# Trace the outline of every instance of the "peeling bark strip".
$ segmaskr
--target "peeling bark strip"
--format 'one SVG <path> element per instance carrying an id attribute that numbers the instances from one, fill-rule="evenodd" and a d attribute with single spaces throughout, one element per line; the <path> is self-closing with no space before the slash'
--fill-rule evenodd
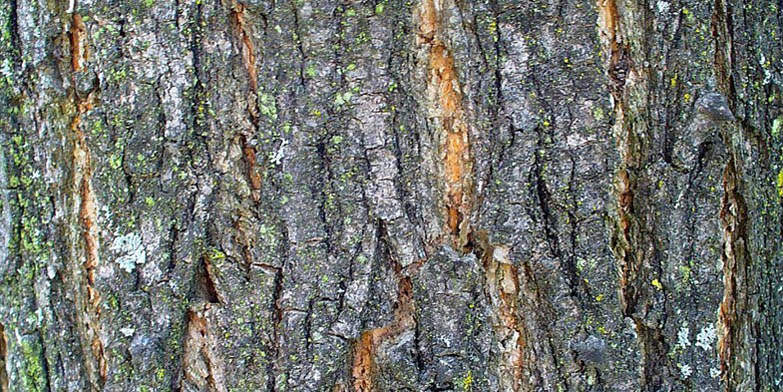
<path id="1" fill-rule="evenodd" d="M 614 100 L 614 116 L 613 133 L 621 160 L 614 179 L 616 203 L 615 227 L 612 232 L 611 247 L 617 261 L 619 298 L 623 315 L 633 320 L 641 350 L 641 389 L 647 391 L 670 390 L 672 380 L 667 349 L 662 330 L 647 318 L 649 304 L 650 277 L 655 245 L 647 233 L 646 222 L 645 200 L 635 200 L 639 194 L 647 195 L 647 187 L 638 183 L 639 176 L 644 174 L 642 163 L 647 152 L 644 142 L 648 126 L 646 108 L 649 91 L 647 70 L 635 67 L 636 61 L 643 63 L 645 53 L 639 52 L 632 56 L 631 43 L 624 34 L 635 38 L 637 32 L 643 36 L 646 32 L 643 20 L 648 16 L 638 9 L 630 7 L 622 8 L 629 13 L 621 16 L 616 0 L 598 0 L 599 17 L 598 22 L 600 35 L 606 51 L 609 89 Z M 628 26 L 623 26 L 623 21 L 627 21 Z"/>
<path id="2" fill-rule="evenodd" d="M 244 64 L 249 76 L 251 89 L 255 92 L 257 89 L 257 72 L 255 67 L 256 59 L 254 44 L 251 39 L 251 30 L 247 23 L 245 16 L 245 5 L 236 1 L 231 1 L 230 9 L 231 15 L 231 23 L 235 34 L 238 40 Z"/>
<path id="3" fill-rule="evenodd" d="M 391 338 L 408 329 L 413 327 L 415 321 L 413 316 L 414 312 L 412 283 L 410 277 L 400 277 L 398 284 L 398 295 L 393 322 L 387 326 L 366 331 L 362 333 L 356 344 L 354 351 L 354 357 L 352 371 L 354 391 L 359 392 L 369 392 L 377 390 L 374 386 L 375 363 L 374 359 L 377 347 L 385 340 Z"/>
<path id="4" fill-rule="evenodd" d="M 247 138 L 242 134 L 241 139 L 242 152 L 247 171 L 248 181 L 249 179 L 252 194 L 251 195 L 252 199 L 256 202 L 260 201 L 262 182 L 262 176 L 259 174 L 256 162 L 256 149 L 247 142 Z"/>
<path id="5" fill-rule="evenodd" d="M 74 144 L 72 154 L 72 187 L 74 216 L 78 216 L 85 260 L 83 264 L 74 263 L 71 268 L 74 279 L 74 296 L 77 307 L 76 314 L 87 373 L 93 390 L 100 390 L 105 383 L 107 371 L 107 362 L 100 328 L 101 302 L 100 294 L 95 288 L 95 271 L 100 263 L 99 254 L 99 230 L 97 226 L 97 212 L 92 184 L 91 156 L 86 135 L 81 126 L 82 115 L 93 108 L 95 96 L 91 91 L 84 99 L 75 94 L 76 113 L 70 125 Z M 71 20 L 70 37 L 72 71 L 77 72 L 83 70 L 83 61 L 87 59 L 88 51 L 86 44 L 86 29 L 80 14 L 74 13 Z M 81 255 L 75 248 L 72 253 L 74 261 L 80 259 Z"/>
<path id="6" fill-rule="evenodd" d="M 620 20 L 615 0 L 599 0 L 599 26 L 601 33 L 602 39 L 608 51 L 609 62 L 607 68 L 611 83 L 610 88 L 612 95 L 616 101 L 615 110 L 622 114 L 623 106 L 622 104 L 627 74 L 630 66 L 629 49 L 627 43 L 622 43 L 622 39 L 620 35 Z"/>
<path id="7" fill-rule="evenodd" d="M 417 35 L 417 45 L 427 48 L 429 55 L 427 67 L 427 95 L 433 110 L 446 137 L 442 146 L 445 183 L 446 228 L 456 247 L 460 249 L 466 245 L 470 229 L 469 217 L 472 199 L 472 160 L 469 141 L 469 131 L 462 105 L 462 95 L 452 54 L 438 36 L 438 32 L 444 0 L 422 0 L 417 10 L 419 25 Z"/>
<path id="8" fill-rule="evenodd" d="M 107 363 L 100 331 L 101 303 L 100 294 L 95 288 L 95 270 L 100 263 L 99 254 L 99 230 L 97 226 L 97 212 L 91 180 L 92 173 L 90 152 L 86 136 L 81 127 L 81 116 L 93 107 L 93 94 L 91 93 L 85 100 L 77 100 L 77 113 L 70 126 L 74 139 L 74 148 L 72 154 L 73 173 L 72 180 L 74 199 L 74 209 L 77 213 L 81 230 L 85 260 L 83 265 L 73 265 L 74 282 L 81 282 L 80 287 L 76 287 L 76 302 L 79 307 L 76 312 L 82 336 L 82 347 L 86 358 L 91 358 L 87 361 L 87 370 L 93 389 L 99 389 L 105 382 L 107 371 Z"/>
<path id="9" fill-rule="evenodd" d="M 224 382 L 224 370 L 222 361 L 212 350 L 219 347 L 214 337 L 210 332 L 207 317 L 211 307 L 207 302 L 198 306 L 194 306 L 188 311 L 187 320 L 187 332 L 185 338 L 182 364 L 184 376 L 182 381 L 181 390 L 192 390 L 225 392 L 227 389 Z"/>
<path id="10" fill-rule="evenodd" d="M 725 391 L 745 390 L 748 385 L 760 385 L 758 379 L 758 368 L 748 364 L 758 361 L 748 343 L 754 340 L 749 324 L 757 305 L 752 304 L 748 288 L 752 278 L 750 268 L 752 261 L 748 245 L 748 214 L 746 202 L 742 194 L 743 189 L 740 156 L 732 145 L 732 133 L 743 132 L 737 127 L 731 127 L 723 130 L 723 139 L 730 152 L 730 157 L 723 174 L 722 182 L 724 194 L 721 203 L 720 219 L 723 232 L 722 251 L 724 294 L 718 310 L 718 355 L 720 363 L 721 378 L 725 383 Z M 730 103 L 736 96 L 733 79 L 733 44 L 730 26 L 728 3 L 721 0 L 715 0 L 711 26 L 715 44 L 714 67 L 719 90 L 725 93 Z"/>
<path id="11" fill-rule="evenodd" d="M 87 60 L 89 56 L 89 50 L 86 39 L 86 27 L 83 22 L 81 16 L 77 13 L 73 13 L 72 18 L 69 36 L 71 52 L 71 64 L 73 72 L 78 72 L 83 70 L 83 62 Z"/>
<path id="12" fill-rule="evenodd" d="M 240 51 L 242 56 L 243 64 L 248 74 L 252 94 L 249 94 L 248 101 L 248 112 L 250 120 L 257 130 L 259 121 L 258 109 L 255 103 L 257 97 L 255 94 L 257 91 L 257 77 L 255 48 L 252 38 L 252 30 L 247 21 L 245 13 L 246 6 L 238 1 L 232 0 L 228 6 L 230 10 L 230 23 L 237 40 Z M 241 135 L 241 146 L 243 158 L 247 169 L 247 175 L 251 191 L 251 196 L 254 202 L 259 202 L 261 195 L 262 177 L 258 172 L 256 161 L 256 148 L 248 143 L 246 135 Z"/>
<path id="13" fill-rule="evenodd" d="M 509 248 L 505 246 L 486 246 L 484 250 L 483 260 L 489 292 L 489 297 L 495 310 L 498 323 L 493 325 L 497 340 L 501 345 L 501 360 L 499 367 L 500 390 L 517 392 L 521 389 L 523 375 L 525 340 L 526 335 L 522 319 L 518 312 L 519 280 L 517 268 L 512 264 L 509 258 Z"/>
<path id="14" fill-rule="evenodd" d="M 0 323 L 0 392 L 9 392 L 9 384 L 8 375 L 6 371 L 7 355 L 7 337 L 5 333 L 5 329 L 2 323 Z"/>
<path id="15" fill-rule="evenodd" d="M 617 199 L 617 225 L 612 243 L 612 247 L 618 261 L 620 298 L 624 315 L 631 316 L 635 306 L 635 292 L 633 282 L 639 270 L 638 260 L 632 245 L 634 241 L 631 232 L 632 210 L 635 182 L 633 176 L 633 170 L 636 166 L 633 131 L 625 122 L 625 87 L 629 61 L 626 47 L 623 46 L 620 34 L 620 21 L 615 0 L 599 0 L 599 28 L 608 56 L 607 72 L 610 79 L 610 91 L 614 100 L 615 120 L 613 130 L 621 158 L 620 166 L 615 175 L 615 191 Z"/>
<path id="16" fill-rule="evenodd" d="M 722 255 L 724 279 L 724 295 L 720 305 L 718 315 L 719 333 L 718 350 L 722 376 L 726 383 L 726 391 L 733 391 L 741 384 L 743 372 L 741 368 L 742 355 L 734 349 L 743 346 L 741 330 L 743 319 L 737 315 L 746 313 L 749 307 L 747 294 L 742 288 L 747 280 L 750 260 L 746 247 L 746 239 L 747 211 L 744 199 L 739 191 L 740 179 L 735 160 L 732 156 L 724 172 L 723 179 L 724 193 L 720 217 L 723 228 L 723 250 Z"/>

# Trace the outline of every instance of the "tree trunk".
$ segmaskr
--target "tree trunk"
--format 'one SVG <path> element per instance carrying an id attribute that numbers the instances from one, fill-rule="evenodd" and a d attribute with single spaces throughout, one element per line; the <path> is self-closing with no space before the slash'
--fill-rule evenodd
<path id="1" fill-rule="evenodd" d="M 757 0 L 559 1 L 477 0 L 354 1 L 168 0 L 4 0 L 0 6 L 0 188 L 0 391 L 775 391 L 783 382 L 783 111 L 783 3 Z"/>

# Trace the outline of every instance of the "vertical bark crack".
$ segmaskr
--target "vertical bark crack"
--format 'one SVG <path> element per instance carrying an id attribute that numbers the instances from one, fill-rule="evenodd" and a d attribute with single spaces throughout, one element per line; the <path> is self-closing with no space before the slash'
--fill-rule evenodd
<path id="1" fill-rule="evenodd" d="M 723 229 L 723 250 L 722 254 L 723 268 L 724 295 L 719 307 L 718 316 L 719 333 L 718 350 L 722 376 L 725 382 L 725 391 L 734 391 L 743 381 L 743 373 L 751 370 L 743 370 L 741 364 L 744 357 L 740 351 L 743 344 L 744 315 L 749 309 L 748 295 L 745 287 L 748 281 L 750 259 L 746 247 L 746 240 L 747 208 L 743 197 L 739 190 L 741 181 L 735 158 L 731 156 L 724 172 L 723 179 L 724 194 L 720 214 L 720 218 Z M 748 357 L 747 361 L 754 361 Z"/>
<path id="2" fill-rule="evenodd" d="M 99 252 L 99 229 L 97 223 L 97 211 L 92 183 L 91 155 L 86 135 L 81 126 L 81 116 L 93 108 L 96 93 L 92 92 L 85 98 L 76 97 L 77 112 L 70 125 L 74 140 L 72 155 L 72 182 L 74 198 L 74 209 L 77 213 L 85 257 L 83 265 L 74 265 L 72 269 L 76 293 L 75 297 L 79 308 L 76 313 L 79 321 L 85 358 L 91 358 L 87 361 L 87 371 L 93 389 L 100 390 L 105 381 L 107 372 L 107 365 L 100 325 L 101 311 L 101 300 L 99 291 L 95 287 L 95 272 L 100 263 Z M 73 252 L 75 258 L 80 252 Z"/>
<path id="3" fill-rule="evenodd" d="M 254 202 L 260 202 L 262 184 L 262 176 L 259 172 L 258 166 L 256 162 L 256 148 L 249 143 L 246 136 L 242 135 L 240 137 L 243 158 L 245 163 L 247 176 L 251 187 L 251 196 Z"/>
<path id="4" fill-rule="evenodd" d="M 750 267 L 752 261 L 748 248 L 748 216 L 747 205 L 742 193 L 741 157 L 732 144 L 733 135 L 729 133 L 742 132 L 741 125 L 732 125 L 724 129 L 723 140 L 729 151 L 729 159 L 724 170 L 722 182 L 724 194 L 721 203 L 720 220 L 723 231 L 722 251 L 724 294 L 718 309 L 718 355 L 720 363 L 721 378 L 725 382 L 724 391 L 733 391 L 752 387 L 759 388 L 758 360 L 755 356 L 754 348 L 746 346 L 746 342 L 755 340 L 748 336 L 758 333 L 756 328 L 748 323 L 748 318 L 753 306 L 748 289 L 751 282 Z M 721 0 L 715 0 L 711 26 L 715 45 L 714 66 L 718 87 L 726 96 L 730 109 L 736 96 L 733 78 L 733 51 L 731 11 L 730 4 Z"/>
<path id="5" fill-rule="evenodd" d="M 635 183 L 633 169 L 636 165 L 633 143 L 633 130 L 625 124 L 624 112 L 626 103 L 624 93 L 629 63 L 627 49 L 622 45 L 619 29 L 620 20 L 615 0 L 599 0 L 599 29 L 609 56 L 607 68 L 610 83 L 609 88 L 614 100 L 615 121 L 613 129 L 618 145 L 621 161 L 615 176 L 615 192 L 617 200 L 617 225 L 612 243 L 612 247 L 618 261 L 620 298 L 623 314 L 629 316 L 633 314 L 636 303 L 633 281 L 639 269 L 633 247 L 632 228 L 632 208 Z"/>
<path id="6" fill-rule="evenodd" d="M 257 99 L 257 86 L 256 51 L 252 36 L 252 29 L 246 18 L 246 6 L 240 2 L 233 0 L 229 4 L 230 14 L 230 24 L 237 40 L 242 59 L 243 65 L 248 75 L 251 92 L 248 96 L 248 113 L 249 119 L 257 133 L 259 129 L 259 113 Z M 262 178 L 256 160 L 257 151 L 255 146 L 251 143 L 245 135 L 240 135 L 241 148 L 251 192 L 251 197 L 254 202 L 259 203 L 261 196 Z"/>
<path id="7" fill-rule="evenodd" d="M 99 250 L 99 229 L 97 223 L 97 211 L 92 184 L 92 168 L 91 155 L 86 134 L 81 126 L 82 116 L 94 107 L 96 91 L 92 91 L 85 97 L 80 97 L 74 86 L 73 91 L 76 113 L 69 126 L 73 136 L 72 167 L 72 181 L 74 200 L 74 209 L 78 217 L 85 260 L 82 266 L 74 263 L 72 270 L 76 304 L 78 308 L 76 313 L 82 340 L 82 349 L 84 353 L 88 377 L 93 390 L 100 390 L 105 382 L 107 371 L 107 360 L 104 348 L 105 344 L 101 335 L 101 296 L 95 285 L 96 270 L 100 263 Z M 87 31 L 80 14 L 74 12 L 71 17 L 70 36 L 70 45 L 73 85 L 76 86 L 76 72 L 84 71 L 84 63 L 87 59 L 89 51 L 86 43 Z M 80 253 L 76 251 L 71 254 L 76 259 Z"/>
<path id="8" fill-rule="evenodd" d="M 655 244 L 649 237 L 646 219 L 646 200 L 636 200 L 637 196 L 647 194 L 646 185 L 638 183 L 639 176 L 645 175 L 642 165 L 646 152 L 645 141 L 649 115 L 646 111 L 648 90 L 646 69 L 636 67 L 636 59 L 641 63 L 646 52 L 632 52 L 641 59 L 633 58 L 630 42 L 635 39 L 640 46 L 645 44 L 635 33 L 646 34 L 647 25 L 641 22 L 649 18 L 644 9 L 622 8 L 628 14 L 620 15 L 616 0 L 598 0 L 599 17 L 598 21 L 600 36 L 603 42 L 608 60 L 607 65 L 608 86 L 614 103 L 614 117 L 613 132 L 620 158 L 619 166 L 614 177 L 616 207 L 611 242 L 611 247 L 617 262 L 620 304 L 622 314 L 633 320 L 641 350 L 641 389 L 647 391 L 655 391 L 670 388 L 672 380 L 667 346 L 657 320 L 649 320 L 650 295 L 653 267 L 649 265 L 655 261 Z M 629 26 L 623 26 L 623 20 L 628 20 Z"/>
<path id="9" fill-rule="evenodd" d="M 255 47 L 251 38 L 252 36 L 250 27 L 247 22 L 245 15 L 246 6 L 239 2 L 232 0 L 230 6 L 230 12 L 231 24 L 237 39 L 239 40 L 239 46 L 244 66 L 248 74 L 252 91 L 256 93 L 257 87 L 257 71 L 255 67 L 256 61 Z"/>

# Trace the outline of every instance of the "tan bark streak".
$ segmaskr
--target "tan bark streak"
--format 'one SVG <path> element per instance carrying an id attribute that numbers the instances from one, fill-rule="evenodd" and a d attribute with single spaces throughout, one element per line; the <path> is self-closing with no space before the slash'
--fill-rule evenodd
<path id="1" fill-rule="evenodd" d="M 399 279 L 398 286 L 398 298 L 395 307 L 394 321 L 389 325 L 363 332 L 358 340 L 354 349 L 354 357 L 352 371 L 354 392 L 375 392 L 374 381 L 376 369 L 375 361 L 376 349 L 386 340 L 394 337 L 406 330 L 414 326 L 414 312 L 412 283 L 410 277 L 404 276 Z"/>
<path id="2" fill-rule="evenodd" d="M 181 388 L 187 391 L 186 386 L 194 387 L 198 390 L 204 390 L 220 392 L 227 391 L 224 381 L 224 367 L 222 361 L 212 349 L 219 347 L 218 343 L 211 332 L 207 316 L 212 306 L 207 303 L 191 308 L 188 312 L 188 321 L 183 352 L 183 379 Z"/>
<path id="3" fill-rule="evenodd" d="M 89 58 L 89 50 L 86 38 L 86 27 L 83 22 L 82 18 L 77 12 L 72 15 L 71 25 L 69 35 L 71 55 L 71 64 L 73 72 L 78 72 L 83 70 L 83 63 Z"/>
<path id="4" fill-rule="evenodd" d="M 230 10 L 230 23 L 241 53 L 243 65 L 248 74 L 250 87 L 252 92 L 248 98 L 248 113 L 251 121 L 257 128 L 259 119 L 257 105 L 256 107 L 257 77 L 255 48 L 252 38 L 252 30 L 246 19 L 246 6 L 238 1 L 232 0 L 228 6 Z M 241 137 L 241 146 L 244 160 L 246 167 L 248 180 L 251 187 L 251 197 L 255 203 L 260 201 L 261 194 L 262 178 L 256 163 L 256 149 L 247 142 L 247 138 L 243 135 Z"/>
<path id="5" fill-rule="evenodd" d="M 472 200 L 472 160 L 469 139 L 469 130 L 462 102 L 463 98 L 454 63 L 453 56 L 438 36 L 441 16 L 439 12 L 442 8 L 441 0 L 423 0 L 417 10 L 419 22 L 417 44 L 428 49 L 427 78 L 427 90 L 430 103 L 435 108 L 445 139 L 442 146 L 444 171 L 446 231 L 458 249 L 462 249 L 467 243 L 470 227 L 469 217 Z"/>
<path id="6" fill-rule="evenodd" d="M 519 277 L 517 269 L 511 262 L 509 258 L 509 250 L 507 246 L 486 246 L 483 259 L 489 291 L 489 297 L 492 303 L 498 323 L 493 325 L 497 340 L 501 345 L 501 362 L 499 367 L 501 390 L 518 392 L 522 385 L 524 362 L 524 352 L 526 345 L 526 334 L 522 318 L 518 311 L 519 283 Z"/>
<path id="7" fill-rule="evenodd" d="M 97 212 L 91 179 L 92 174 L 91 157 L 86 135 L 81 127 L 81 116 L 93 107 L 94 94 L 90 93 L 85 99 L 77 99 L 76 105 L 78 112 L 72 121 L 70 126 L 74 139 L 74 148 L 72 153 L 74 198 L 76 202 L 75 208 L 78 212 L 79 223 L 83 245 L 85 260 L 82 266 L 75 266 L 74 272 L 77 276 L 75 282 L 79 282 L 77 301 L 81 309 L 77 310 L 77 317 L 80 321 L 83 338 L 83 348 L 87 357 L 92 359 L 88 362 L 88 372 L 94 389 L 98 389 L 105 382 L 107 371 L 107 362 L 100 330 L 101 306 L 100 294 L 95 287 L 95 276 L 96 270 L 100 263 L 99 252 L 99 230 L 97 224 Z M 84 279 L 80 276 L 84 272 Z"/>

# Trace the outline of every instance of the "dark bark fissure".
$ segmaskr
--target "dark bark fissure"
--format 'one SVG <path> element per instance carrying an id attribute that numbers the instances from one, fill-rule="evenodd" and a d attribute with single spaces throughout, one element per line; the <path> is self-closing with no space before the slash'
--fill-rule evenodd
<path id="1" fill-rule="evenodd" d="M 279 303 L 283 289 L 283 274 L 281 268 L 275 272 L 274 283 L 274 289 L 270 306 L 273 317 L 272 339 L 271 354 L 272 358 L 268 363 L 266 370 L 268 373 L 267 386 L 268 390 L 272 392 L 276 391 L 276 382 L 279 371 L 277 364 L 280 356 L 279 330 L 283 315 L 283 311 Z"/>
<path id="2" fill-rule="evenodd" d="M 0 7 L 0 89 L 9 223 L 0 290 L 0 391 L 73 389 L 214 391 L 247 390 L 411 391 L 478 390 L 516 392 L 531 390 L 686 389 L 758 391 L 777 384 L 779 329 L 777 286 L 779 219 L 779 87 L 778 3 L 599 0 L 595 6 L 560 0 L 548 5 L 496 0 L 473 4 L 454 0 L 326 2 L 224 0 L 85 3 L 66 0 L 50 4 L 10 0 Z M 737 120 L 697 130 L 698 100 L 717 85 Z M 113 240 L 134 233 L 146 258 L 128 273 Z M 717 343 L 705 339 L 719 305 Z M 585 342 L 597 344 L 585 355 Z"/>
<path id="3" fill-rule="evenodd" d="M 8 375 L 6 369 L 6 364 L 8 359 L 7 338 L 4 327 L 2 323 L 0 323 L 0 392 L 9 392 L 9 382 Z"/>
<path id="4" fill-rule="evenodd" d="M 18 62 L 17 67 L 21 65 L 21 60 L 18 55 L 22 52 L 22 44 L 19 32 L 18 20 L 19 16 L 18 9 L 18 0 L 9 0 L 9 31 L 11 40 L 11 48 L 13 52 L 16 52 L 17 56 L 10 57 Z"/>
<path id="5" fill-rule="evenodd" d="M 297 39 L 295 44 L 301 58 L 301 62 L 299 64 L 298 74 L 299 76 L 300 86 L 305 87 L 307 86 L 306 82 L 304 65 L 307 61 L 307 57 L 303 48 L 302 43 L 301 37 L 302 35 L 300 19 L 299 10 L 297 7 L 296 1 L 290 0 L 292 16 L 293 16 L 294 26 L 293 30 L 296 32 Z"/>

